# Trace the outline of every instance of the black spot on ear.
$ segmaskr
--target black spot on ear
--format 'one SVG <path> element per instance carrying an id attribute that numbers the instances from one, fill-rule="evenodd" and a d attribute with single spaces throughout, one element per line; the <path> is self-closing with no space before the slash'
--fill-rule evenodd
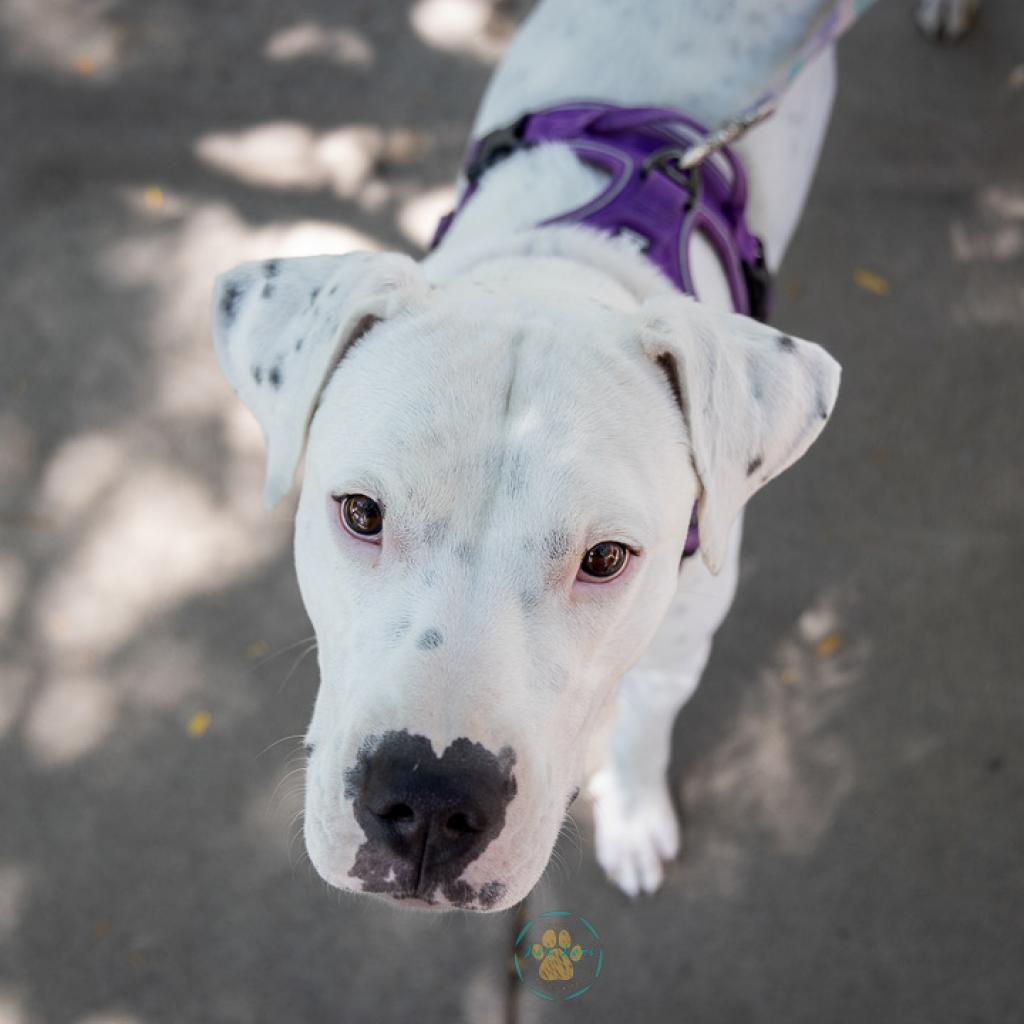
<path id="1" fill-rule="evenodd" d="M 237 285 L 233 284 L 229 284 L 225 288 L 221 297 L 220 308 L 223 317 L 229 322 L 233 320 L 236 314 L 239 301 L 244 291 Z"/>
<path id="2" fill-rule="evenodd" d="M 269 299 L 272 295 L 274 290 L 272 283 L 266 282 L 261 291 L 261 297 L 264 299 Z"/>
<path id="3" fill-rule="evenodd" d="M 296 339 L 294 346 L 294 350 L 297 352 L 301 350 L 303 346 L 304 342 L 304 338 L 301 336 Z"/>
<path id="4" fill-rule="evenodd" d="M 781 351 L 795 352 L 795 343 L 793 338 L 787 335 L 781 334 L 777 338 L 777 343 Z"/>
<path id="5" fill-rule="evenodd" d="M 280 366 L 274 365 L 269 372 L 268 379 L 270 384 L 274 390 L 279 390 L 284 380 Z"/>
<path id="6" fill-rule="evenodd" d="M 328 295 L 332 296 L 337 293 L 338 287 L 336 284 L 329 289 L 328 294 Z"/>
<path id="7" fill-rule="evenodd" d="M 315 302 L 321 291 L 320 287 L 314 287 L 310 293 L 309 300 L 311 305 Z"/>
<path id="8" fill-rule="evenodd" d="M 444 638 L 440 631 L 432 628 L 425 631 L 418 639 L 416 645 L 421 650 L 433 650 L 442 646 L 444 642 Z"/>
<path id="9" fill-rule="evenodd" d="M 829 410 L 821 396 L 818 397 L 818 415 L 820 419 L 827 420 L 829 416 Z"/>
<path id="10" fill-rule="evenodd" d="M 751 476 L 763 465 L 763 457 L 759 455 L 750 460 L 747 466 L 747 477 Z"/>
<path id="11" fill-rule="evenodd" d="M 279 272 L 279 264 L 277 260 L 271 260 L 264 263 L 263 268 L 264 273 L 267 278 L 274 278 Z"/>
<path id="12" fill-rule="evenodd" d="M 251 375 L 256 384 L 262 384 L 263 376 L 262 366 L 254 365 L 251 369 Z"/>

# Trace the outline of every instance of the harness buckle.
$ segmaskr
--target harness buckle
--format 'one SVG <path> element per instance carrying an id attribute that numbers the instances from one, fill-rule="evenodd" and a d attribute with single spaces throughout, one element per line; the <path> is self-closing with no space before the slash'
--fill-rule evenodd
<path id="1" fill-rule="evenodd" d="M 744 279 L 746 284 L 751 317 L 761 322 L 767 322 L 770 311 L 772 292 L 772 276 L 766 265 L 763 244 L 760 238 L 755 238 L 757 246 L 757 254 L 754 261 L 742 260 L 741 265 Z"/>
<path id="2" fill-rule="evenodd" d="M 653 168 L 661 171 L 664 175 L 684 189 L 688 195 L 687 208 L 697 205 L 701 199 L 702 187 L 701 169 L 699 165 L 686 170 L 681 166 L 680 159 L 685 151 L 675 146 L 670 146 L 652 153 L 641 165 L 641 172 L 645 177 Z"/>
<path id="3" fill-rule="evenodd" d="M 466 168 L 466 177 L 470 184 L 476 184 L 485 172 L 491 167 L 505 159 L 521 148 L 532 145 L 523 138 L 529 115 L 525 114 L 513 123 L 494 130 L 480 139 L 473 158 Z"/>

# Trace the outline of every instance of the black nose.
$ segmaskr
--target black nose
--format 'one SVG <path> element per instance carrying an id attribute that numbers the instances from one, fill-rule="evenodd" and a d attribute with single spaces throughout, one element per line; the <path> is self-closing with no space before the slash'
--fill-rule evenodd
<path id="1" fill-rule="evenodd" d="M 498 755 L 465 738 L 456 739 L 438 758 L 427 738 L 403 732 L 390 732 L 360 753 L 354 767 L 346 773 L 345 796 L 353 800 L 355 815 L 367 836 L 350 874 L 362 878 L 364 890 L 431 899 L 439 885 L 453 903 L 473 898 L 456 882 L 466 866 L 481 854 L 504 827 L 506 808 L 517 788 L 511 770 L 516 757 L 507 746 Z"/>

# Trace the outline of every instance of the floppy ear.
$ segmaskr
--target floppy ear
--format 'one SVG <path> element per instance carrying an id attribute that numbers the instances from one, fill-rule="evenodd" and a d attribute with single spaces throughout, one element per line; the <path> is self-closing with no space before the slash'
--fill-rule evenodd
<path id="1" fill-rule="evenodd" d="M 308 426 L 323 388 L 342 356 L 367 329 L 415 304 L 427 290 L 416 264 L 406 256 L 360 252 L 341 256 L 334 255 L 245 263 L 218 277 L 215 288 L 213 314 L 215 346 L 219 362 L 232 387 L 257 418 L 265 436 L 268 451 L 264 498 L 270 508 L 289 490 L 304 446 Z"/>
<path id="2" fill-rule="evenodd" d="M 840 365 L 818 345 L 793 338 L 747 317 L 715 311 L 687 297 L 657 295 L 643 305 L 642 346 L 667 372 L 688 427 L 693 464 L 701 486 L 698 511 L 701 556 L 712 574 L 719 572 L 724 561 L 730 529 L 741 507 L 756 491 L 798 459 L 821 432 L 833 408 L 840 380 Z"/>

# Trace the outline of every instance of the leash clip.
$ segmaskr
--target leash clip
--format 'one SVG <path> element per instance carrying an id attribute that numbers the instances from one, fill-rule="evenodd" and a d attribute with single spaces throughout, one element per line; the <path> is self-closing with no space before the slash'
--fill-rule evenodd
<path id="1" fill-rule="evenodd" d="M 777 102 L 773 99 L 767 99 L 747 113 L 725 122 L 718 128 L 707 134 L 704 138 L 688 147 L 678 159 L 679 170 L 687 171 L 697 167 L 713 154 L 736 141 L 743 136 L 751 129 L 768 118 L 775 112 Z"/>
<path id="2" fill-rule="evenodd" d="M 524 133 L 529 116 L 527 113 L 511 124 L 490 132 L 479 141 L 473 159 L 466 169 L 466 177 L 470 184 L 476 184 L 487 169 L 505 159 L 528 144 L 524 138 Z"/>

